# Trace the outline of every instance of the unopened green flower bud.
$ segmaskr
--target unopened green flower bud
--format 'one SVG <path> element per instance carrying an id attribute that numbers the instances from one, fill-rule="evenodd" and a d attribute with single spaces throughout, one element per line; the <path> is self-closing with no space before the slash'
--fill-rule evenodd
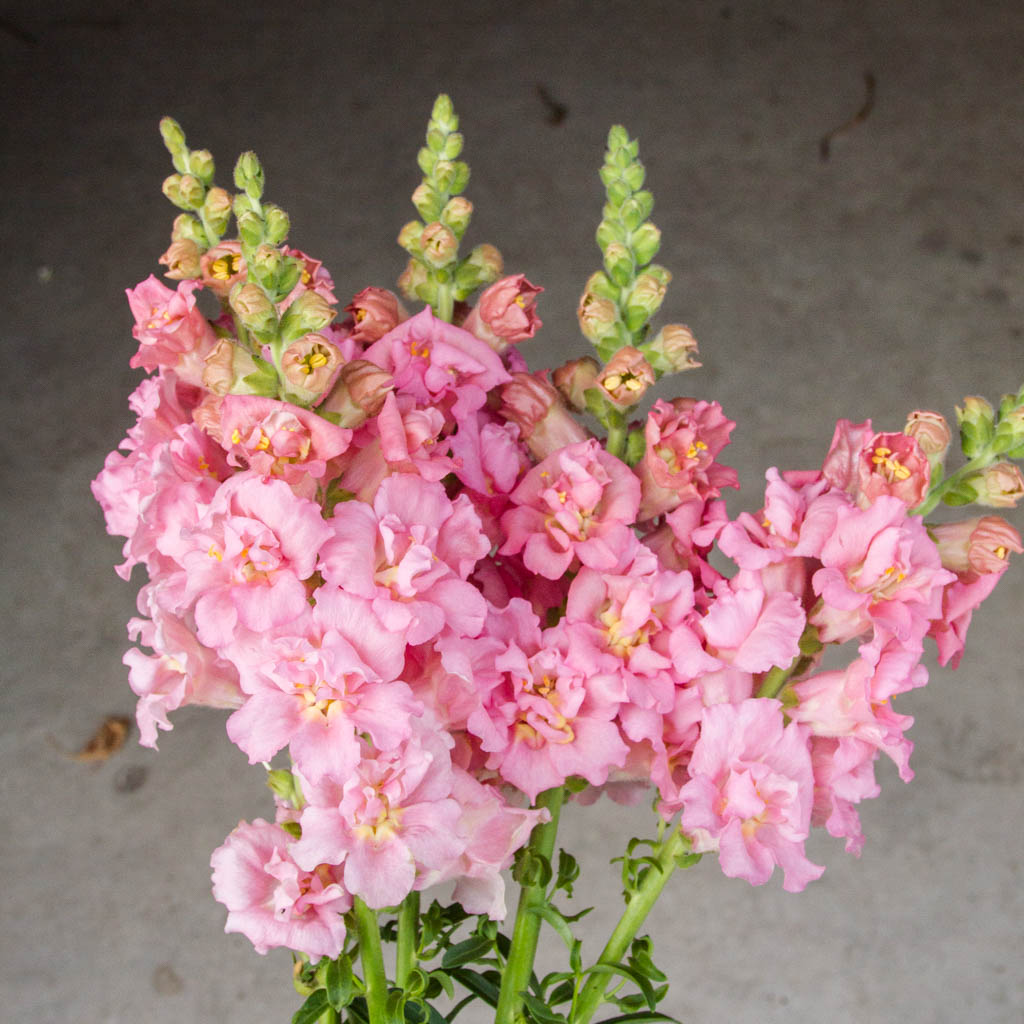
<path id="1" fill-rule="evenodd" d="M 432 222 L 425 227 L 420 238 L 424 260 L 430 265 L 436 268 L 446 267 L 454 261 L 458 248 L 458 240 L 451 230 L 439 222 Z"/>
<path id="2" fill-rule="evenodd" d="M 688 326 L 680 324 L 669 324 L 662 327 L 653 340 L 641 348 L 653 367 L 660 373 L 680 372 L 698 367 L 702 364 L 695 358 L 698 352 L 697 340 Z"/>
<path id="3" fill-rule="evenodd" d="M 419 298 L 423 287 L 428 280 L 428 271 L 417 259 L 411 259 L 397 281 L 398 288 L 406 299 L 414 300 Z"/>
<path id="4" fill-rule="evenodd" d="M 468 183 L 470 175 L 468 164 L 460 161 L 439 160 L 435 166 L 432 176 L 439 190 L 451 194 L 461 193 Z"/>
<path id="5" fill-rule="evenodd" d="M 447 133 L 456 131 L 458 127 L 458 118 L 454 111 L 452 101 L 448 95 L 441 93 L 436 99 L 432 109 L 431 122 Z"/>
<path id="6" fill-rule="evenodd" d="M 225 189 L 218 187 L 214 187 L 209 190 L 203 203 L 203 211 L 207 223 L 213 231 L 222 236 L 226 232 L 232 209 L 231 197 Z"/>
<path id="7" fill-rule="evenodd" d="M 995 451 L 1002 453 L 1009 453 L 1011 457 L 1016 458 L 1024 457 L 1024 406 L 1019 406 L 1015 408 L 1010 408 L 1001 414 L 996 429 L 993 443 Z"/>
<path id="8" fill-rule="evenodd" d="M 615 303 L 590 292 L 584 291 L 577 310 L 577 316 L 581 331 L 587 339 L 596 344 L 616 332 L 617 310 Z"/>
<path id="9" fill-rule="evenodd" d="M 268 333 L 276 324 L 277 316 L 275 307 L 261 287 L 253 282 L 237 284 L 230 294 L 229 304 L 244 326 L 258 335 Z"/>
<path id="10" fill-rule="evenodd" d="M 184 149 L 185 145 L 185 135 L 179 124 L 172 117 L 163 117 L 158 125 L 165 145 L 172 156 Z"/>
<path id="11" fill-rule="evenodd" d="M 399 232 L 397 239 L 399 245 L 413 256 L 419 256 L 423 253 L 420 241 L 425 226 L 420 221 L 409 221 Z"/>
<path id="12" fill-rule="evenodd" d="M 636 158 L 638 151 L 638 143 L 634 141 L 631 145 L 630 150 L 633 162 L 623 169 L 623 177 L 628 187 L 635 192 L 641 188 L 645 179 L 645 171 L 642 164 Z"/>
<path id="13" fill-rule="evenodd" d="M 552 372 L 552 382 L 565 399 L 569 406 L 578 412 L 583 412 L 586 406 L 585 391 L 596 386 L 598 376 L 601 372 L 601 367 L 597 360 L 588 355 L 568 362 Z"/>
<path id="14" fill-rule="evenodd" d="M 604 265 L 608 275 L 619 287 L 627 287 L 633 280 L 635 269 L 632 255 L 627 247 L 619 242 L 611 242 L 604 250 Z"/>
<path id="15" fill-rule="evenodd" d="M 194 150 L 189 153 L 189 170 L 195 176 L 206 186 L 210 185 L 214 177 L 215 167 L 212 155 L 209 150 Z"/>
<path id="16" fill-rule="evenodd" d="M 955 408 L 959 422 L 962 448 L 966 457 L 971 458 L 983 451 L 990 443 L 994 435 L 994 426 L 995 414 L 993 408 L 984 398 L 977 396 L 969 396 L 964 399 L 964 406 Z"/>
<path id="17" fill-rule="evenodd" d="M 660 247 L 661 232 L 652 222 L 646 221 L 633 232 L 630 243 L 639 265 L 643 266 L 649 263 L 657 253 Z"/>
<path id="18" fill-rule="evenodd" d="M 627 327 L 632 331 L 638 330 L 658 312 L 665 297 L 667 282 L 670 277 L 667 271 L 656 273 L 651 271 L 663 269 L 653 267 L 638 276 L 625 303 L 624 316 Z"/>
<path id="19" fill-rule="evenodd" d="M 193 242 L 202 250 L 209 248 L 210 243 L 202 226 L 198 219 L 190 214 L 182 214 L 175 218 L 172 228 L 172 241 L 188 240 Z"/>
<path id="20" fill-rule="evenodd" d="M 277 280 L 283 266 L 284 257 L 277 249 L 266 244 L 261 244 L 251 256 L 248 261 L 249 275 L 256 281 L 269 293 L 277 291 Z"/>
<path id="21" fill-rule="evenodd" d="M 601 221 L 596 232 L 596 240 L 602 252 L 611 244 L 625 244 L 627 237 L 624 228 L 613 211 L 609 211 L 611 215 Z"/>
<path id="22" fill-rule="evenodd" d="M 442 208 L 441 197 L 431 184 L 424 180 L 414 191 L 411 198 L 413 204 L 424 221 L 429 222 L 436 221 L 440 216 Z"/>
<path id="23" fill-rule="evenodd" d="M 461 196 L 455 196 L 448 201 L 440 215 L 441 222 L 450 228 L 458 239 L 462 239 L 470 221 L 473 207 L 470 201 Z"/>
<path id="24" fill-rule="evenodd" d="M 250 210 L 236 216 L 239 237 L 245 246 L 252 248 L 259 246 L 264 240 L 264 226 L 262 218 L 255 211 Z"/>
<path id="25" fill-rule="evenodd" d="M 619 290 L 603 271 L 596 271 L 590 276 L 585 285 L 584 291 L 592 293 L 602 298 L 616 301 L 619 295 Z"/>
<path id="26" fill-rule="evenodd" d="M 279 245 L 287 238 L 290 228 L 290 219 L 287 213 L 277 205 L 267 203 L 263 207 L 263 211 L 265 230 L 265 236 L 268 243 L 272 245 Z"/>
<path id="27" fill-rule="evenodd" d="M 252 200 L 258 201 L 262 196 L 264 187 L 264 174 L 263 169 L 255 153 L 250 151 L 242 154 L 235 165 L 234 180 L 236 187 L 243 191 Z"/>
<path id="28" fill-rule="evenodd" d="M 189 210 L 189 206 L 182 197 L 180 187 L 182 175 L 178 174 L 174 174 L 166 177 L 162 184 L 162 191 L 165 197 L 176 206 L 182 209 Z"/>
<path id="29" fill-rule="evenodd" d="M 336 312 L 324 298 L 315 291 L 307 290 L 294 300 L 282 316 L 281 325 L 281 336 L 286 342 L 294 341 L 306 334 L 319 332 L 333 321 Z"/>
<path id="30" fill-rule="evenodd" d="M 205 188 L 200 180 L 192 174 L 185 174 L 180 176 L 178 190 L 183 208 L 194 210 L 198 209 L 202 206 L 205 196 Z"/>

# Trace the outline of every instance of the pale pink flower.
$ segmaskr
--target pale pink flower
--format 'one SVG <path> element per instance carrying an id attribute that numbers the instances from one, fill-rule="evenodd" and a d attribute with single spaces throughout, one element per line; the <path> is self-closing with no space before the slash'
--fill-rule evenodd
<path id="1" fill-rule="evenodd" d="M 318 785 L 303 785 L 303 791 L 309 802 L 300 817 L 302 836 L 292 849 L 296 864 L 309 870 L 321 863 L 339 864 L 346 889 L 375 909 L 399 904 L 410 891 L 425 888 L 434 877 L 449 871 L 468 845 L 457 829 L 463 809 L 452 795 L 454 776 L 447 749 L 451 741 L 447 734 L 425 725 L 397 750 L 377 753 L 364 744 L 363 755 L 354 772 L 344 780 L 323 779 Z"/>
<path id="2" fill-rule="evenodd" d="M 352 898 L 340 883 L 340 873 L 329 864 L 317 864 L 306 870 L 300 869 L 291 858 L 292 838 L 281 826 L 257 819 L 251 823 L 241 822 L 211 857 L 214 897 L 228 909 L 225 932 L 241 932 L 251 941 L 258 953 L 265 954 L 270 948 L 283 947 L 303 953 L 313 959 L 338 956 L 343 948 L 346 934 L 343 914 L 351 908 Z"/>
<path id="3" fill-rule="evenodd" d="M 406 319 L 408 315 L 396 295 L 389 290 L 373 287 L 367 287 L 358 292 L 345 308 L 345 312 L 351 313 L 354 321 L 352 336 L 359 344 L 366 345 L 376 341 Z"/>
<path id="4" fill-rule="evenodd" d="M 342 364 L 342 354 L 322 333 L 310 333 L 291 343 L 284 351 L 281 358 L 281 368 L 292 396 L 306 404 L 318 405 L 322 402 L 337 376 Z"/>
<path id="5" fill-rule="evenodd" d="M 163 367 L 175 370 L 181 379 L 197 385 L 202 382 L 205 358 L 217 342 L 213 328 L 196 306 L 194 293 L 203 286 L 195 280 L 180 281 L 176 290 L 171 290 L 151 275 L 135 288 L 126 291 L 131 310 L 137 321 L 132 334 L 141 345 L 129 364 L 150 371 Z"/>
<path id="6" fill-rule="evenodd" d="M 288 256 L 298 259 L 302 266 L 299 280 L 293 289 L 278 305 L 279 310 L 283 312 L 298 298 L 307 292 L 314 292 L 333 306 L 337 301 L 334 291 L 334 283 L 329 273 L 323 266 L 322 261 L 317 260 L 298 250 L 285 246 L 282 251 Z"/>
<path id="7" fill-rule="evenodd" d="M 603 392 L 608 401 L 621 408 L 627 408 L 639 402 L 646 392 L 655 382 L 654 370 L 640 351 L 631 346 L 624 346 L 617 351 L 599 375 L 596 382 Z"/>
<path id="8" fill-rule="evenodd" d="M 643 497 L 640 508 L 640 520 L 649 519 L 674 508 L 685 501 L 719 496 L 722 487 L 738 487 L 738 479 L 734 469 L 717 464 L 716 457 L 729 442 L 729 435 L 736 424 L 724 416 L 718 403 L 678 397 L 670 403 L 658 400 L 649 413 L 645 430 L 646 450 L 637 470 L 643 486 Z"/>
<path id="9" fill-rule="evenodd" d="M 874 774 L 874 764 L 879 752 L 875 746 L 850 736 L 840 738 L 811 736 L 811 755 L 815 784 L 815 791 L 812 824 L 825 827 L 831 836 L 846 839 L 845 850 L 859 857 L 865 840 L 855 806 L 861 800 L 876 797 L 881 791 Z"/>
<path id="10" fill-rule="evenodd" d="M 718 851 L 722 870 L 727 876 L 743 878 L 756 886 L 767 882 L 777 864 L 784 871 L 784 888 L 792 893 L 802 891 L 807 883 L 820 877 L 825 869 L 808 861 L 803 846 L 809 832 L 813 799 L 813 776 L 807 735 L 802 726 L 794 723 L 784 726 L 781 704 L 776 700 L 750 699 L 737 706 L 721 704 L 703 710 L 700 735 L 689 764 L 690 780 L 679 793 L 683 802 L 682 829 L 693 841 L 694 852 Z"/>
<path id="11" fill-rule="evenodd" d="M 511 554 L 523 553 L 523 560 L 528 569 L 550 579 L 556 579 L 565 573 L 576 558 L 593 569 L 614 569 L 629 546 L 630 525 L 635 519 L 640 497 L 639 482 L 625 464 L 605 451 L 595 439 L 571 445 L 551 455 L 527 473 L 510 497 L 515 506 L 503 515 L 501 524 L 508 538 L 498 553 Z"/>
<path id="12" fill-rule="evenodd" d="M 823 475 L 833 486 L 848 493 L 861 508 L 866 508 L 881 495 L 891 495 L 900 499 L 910 508 L 922 502 L 928 490 L 931 470 L 927 457 L 914 437 L 904 433 L 874 433 L 869 420 L 859 425 L 847 420 L 840 420 L 837 424 L 831 445 L 822 468 Z"/>

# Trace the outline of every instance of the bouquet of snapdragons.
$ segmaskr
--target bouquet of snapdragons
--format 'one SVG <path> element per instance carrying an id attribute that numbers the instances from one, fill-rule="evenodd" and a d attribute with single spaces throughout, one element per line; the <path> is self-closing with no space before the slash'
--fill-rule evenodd
<path id="1" fill-rule="evenodd" d="M 760 510 L 729 519 L 721 494 L 738 476 L 719 461 L 734 426 L 714 400 L 642 401 L 658 378 L 698 367 L 695 335 L 681 323 L 652 328 L 671 274 L 653 261 L 660 244 L 635 140 L 613 127 L 601 176 L 607 196 L 597 236 L 604 265 L 586 281 L 577 318 L 596 355 L 531 373 L 517 346 L 536 335 L 538 286 L 504 271 L 499 251 L 487 243 L 459 252 L 472 215 L 457 119 L 445 95 L 434 105 L 412 200 L 418 214 L 398 235 L 410 258 L 396 293 L 368 286 L 339 310 L 333 281 L 319 261 L 287 245 L 289 217 L 264 198 L 263 168 L 250 152 L 236 163 L 233 194 L 214 183 L 214 162 L 168 118 L 160 126 L 175 168 L 163 191 L 180 210 L 163 263 L 174 289 L 151 277 L 128 292 L 139 347 L 130 364 L 149 372 L 130 400 L 139 419 L 92 485 L 111 533 L 126 537 L 121 575 L 146 567 L 127 662 L 142 743 L 153 747 L 171 712 L 189 703 L 231 709 L 226 732 L 253 765 L 265 765 L 274 801 L 272 818 L 241 822 L 212 857 L 214 895 L 259 952 L 282 946 L 294 951 L 299 1022 L 449 1022 L 473 999 L 491 1005 L 498 1024 L 587 1024 L 599 1009 L 618 1024 L 669 1019 L 656 1008 L 668 987 L 640 927 L 674 872 L 714 853 L 724 874 L 760 885 L 779 867 L 785 889 L 796 893 L 824 872 L 803 850 L 812 825 L 823 827 L 856 854 L 864 844 L 856 804 L 878 793 L 873 764 L 883 752 L 909 781 L 910 718 L 894 711 L 892 698 L 925 683 L 924 638 L 934 639 L 941 663 L 959 662 L 971 616 L 1022 547 L 1018 531 L 994 513 L 933 525 L 924 519 L 938 504 L 1012 507 L 1024 493 L 1024 389 L 993 405 L 971 396 L 957 412 L 964 464 L 946 468 L 952 434 L 941 414 L 915 410 L 897 431 L 841 420 L 820 468 L 769 472 Z M 601 798 L 653 802 L 651 833 L 621 853 L 624 912 L 602 950 L 587 957 L 561 901 L 579 875 L 575 859 L 555 844 L 563 802 Z M 566 965 L 538 977 L 533 963 L 542 925 L 565 941 Z M 823 651 L 846 644 L 845 666 L 823 669 Z M 505 931 L 508 877 L 519 890 L 514 917 Z"/>

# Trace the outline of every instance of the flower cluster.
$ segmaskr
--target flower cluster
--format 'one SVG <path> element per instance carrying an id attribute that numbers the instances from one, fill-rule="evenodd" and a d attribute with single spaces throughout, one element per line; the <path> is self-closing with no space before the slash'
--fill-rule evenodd
<path id="1" fill-rule="evenodd" d="M 406 301 L 428 295 L 434 304 L 411 316 L 397 294 L 366 287 L 340 309 L 332 279 L 318 261 L 283 244 L 281 211 L 262 201 L 262 173 L 248 154 L 236 170 L 239 240 L 222 239 L 217 218 L 227 193 L 210 185 L 213 170 L 168 126 L 164 132 L 179 172 L 165 189 L 187 212 L 163 261 L 176 289 L 150 278 L 128 293 L 139 348 L 131 363 L 150 372 L 130 400 L 139 420 L 93 484 L 111 533 L 125 537 L 122 577 L 141 564 L 147 575 L 130 635 L 140 644 L 126 655 L 143 744 L 154 746 L 172 711 L 191 703 L 231 709 L 226 733 L 254 765 L 287 753 L 289 768 L 272 773 L 277 819 L 242 822 L 213 857 L 215 895 L 259 951 L 283 945 L 314 958 L 338 956 L 354 899 L 379 910 L 446 880 L 468 913 L 505 917 L 503 870 L 548 814 L 541 795 L 569 785 L 585 803 L 603 790 L 620 801 L 652 792 L 693 853 L 717 852 L 723 872 L 761 885 L 780 867 L 785 889 L 798 892 L 823 872 L 803 851 L 812 825 L 823 826 L 856 853 L 863 843 L 856 804 L 878 793 L 873 765 L 885 753 L 910 780 L 910 718 L 893 710 L 893 697 L 925 683 L 924 640 L 933 637 L 943 662 L 959 660 L 971 615 L 1022 546 L 1018 531 L 995 515 L 931 527 L 920 514 L 932 499 L 973 489 L 973 502 L 1009 506 L 1020 494 L 1021 396 L 997 413 L 973 403 L 960 416 L 977 445 L 966 475 L 942 477 L 951 432 L 938 414 L 915 412 L 899 433 L 841 421 L 821 467 L 810 471 L 769 471 L 761 510 L 729 519 L 721 493 L 739 480 L 720 460 L 734 426 L 715 401 L 681 397 L 629 418 L 655 377 L 696 365 L 693 333 L 677 324 L 647 336 L 669 274 L 649 262 L 658 247 L 633 143 L 614 130 L 604 175 L 611 201 L 600 234 L 606 266 L 587 283 L 579 318 L 601 357 L 531 374 L 516 346 L 537 332 L 536 287 L 520 274 L 502 277 L 492 246 L 456 255 L 469 215 L 450 112 L 437 108 L 415 201 L 425 221 L 404 228 Z M 822 668 L 825 647 L 851 644 L 846 668 Z M 709 560 L 714 546 L 736 566 L 729 576 Z M 220 301 L 216 318 L 199 312 L 203 292 Z"/>

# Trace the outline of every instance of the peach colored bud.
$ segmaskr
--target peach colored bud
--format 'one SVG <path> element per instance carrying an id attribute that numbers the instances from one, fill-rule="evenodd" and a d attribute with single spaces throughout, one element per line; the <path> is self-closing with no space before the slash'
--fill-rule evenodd
<path id="1" fill-rule="evenodd" d="M 421 262 L 415 259 L 411 259 L 397 281 L 398 287 L 403 296 L 410 300 L 416 300 L 419 296 L 419 290 L 429 281 L 428 272 Z"/>
<path id="2" fill-rule="evenodd" d="M 425 227 L 420 237 L 420 243 L 423 253 L 423 259 L 432 266 L 436 268 L 441 268 L 446 266 L 454 260 L 458 249 L 458 241 L 453 232 L 447 227 L 439 222 L 433 222 Z"/>
<path id="3" fill-rule="evenodd" d="M 1018 467 L 1008 462 L 1001 462 L 988 467 L 975 476 L 970 477 L 969 482 L 979 490 L 976 503 L 985 507 L 1015 507 L 1024 495 L 1024 477 Z"/>
<path id="4" fill-rule="evenodd" d="M 355 323 L 351 335 L 355 341 L 368 345 L 377 340 L 407 318 L 407 313 L 394 293 L 386 289 L 367 287 L 355 295 L 345 311 L 352 314 Z"/>
<path id="5" fill-rule="evenodd" d="M 973 574 L 984 575 L 1005 571 L 1010 553 L 1024 553 L 1020 533 L 1000 516 L 986 516 L 949 524 L 942 524 L 929 529 L 938 549 L 943 566 L 961 575 Z"/>
<path id="6" fill-rule="evenodd" d="M 930 460 L 945 454 L 948 449 L 952 439 L 951 431 L 944 417 L 936 412 L 916 410 L 909 415 L 903 432 L 916 440 L 922 451 Z"/>
<path id="7" fill-rule="evenodd" d="M 608 399 L 621 408 L 631 406 L 642 398 L 647 389 L 654 383 L 655 377 L 652 367 L 638 350 L 630 346 L 625 346 L 617 351 L 598 378 L 598 383 Z"/>
<path id="8" fill-rule="evenodd" d="M 522 438 L 535 456 L 542 459 L 569 444 L 588 439 L 590 435 L 573 417 L 562 401 L 558 392 L 541 371 L 535 374 L 513 373 L 511 381 L 502 388 L 500 415 L 519 426 Z"/>
<path id="9" fill-rule="evenodd" d="M 230 297 L 230 306 L 246 326 L 258 329 L 266 324 L 276 316 L 276 311 L 263 289 L 253 283 L 246 283 L 233 290 Z"/>
<path id="10" fill-rule="evenodd" d="M 326 390 L 342 361 L 341 352 L 320 334 L 310 333 L 294 342 L 286 348 L 282 356 L 281 364 L 284 377 L 298 395 L 314 399 Z"/>
<path id="11" fill-rule="evenodd" d="M 168 278 L 178 280 L 195 279 L 201 275 L 201 252 L 198 245 L 191 240 L 183 239 L 173 242 L 166 252 L 160 257 L 158 262 L 168 268 L 165 274 Z"/>
<path id="12" fill-rule="evenodd" d="M 469 200 L 462 196 L 454 196 L 447 203 L 442 211 L 441 216 L 442 221 L 448 226 L 460 237 L 464 234 L 472 215 L 473 205 Z"/>
<path id="13" fill-rule="evenodd" d="M 413 220 L 405 224 L 400 231 L 397 237 L 397 241 L 400 246 L 407 251 L 413 253 L 418 253 L 420 249 L 419 241 L 423 231 L 423 225 L 418 221 Z"/>
<path id="14" fill-rule="evenodd" d="M 227 339 L 221 339 L 214 347 L 206 357 L 202 381 L 203 385 L 214 394 L 223 396 L 229 393 L 234 382 L 235 377 L 233 369 L 234 354 L 236 346 Z"/>
<path id="15" fill-rule="evenodd" d="M 696 358 L 698 351 L 698 343 L 690 328 L 682 324 L 668 324 L 663 326 L 651 343 L 650 347 L 661 355 L 666 365 L 666 372 L 679 372 L 700 367 L 701 363 Z"/>
<path id="16" fill-rule="evenodd" d="M 585 391 L 596 386 L 601 369 L 599 362 L 592 357 L 587 356 L 566 363 L 552 372 L 552 381 L 571 408 L 579 412 L 583 411 L 586 407 Z"/>
<path id="17" fill-rule="evenodd" d="M 370 361 L 356 359 L 349 361 L 341 369 L 334 387 L 322 405 L 322 409 L 339 415 L 339 425 L 350 428 L 358 426 L 368 418 L 378 414 L 387 396 L 394 389 L 394 381 L 392 376 Z"/>
<path id="18" fill-rule="evenodd" d="M 617 310 L 614 302 L 585 291 L 580 300 L 577 312 L 578 321 L 582 332 L 587 339 L 595 343 L 599 342 L 614 331 L 617 317 Z"/>
<path id="19" fill-rule="evenodd" d="M 471 252 L 468 261 L 475 266 L 480 268 L 482 282 L 486 283 L 497 279 L 502 273 L 504 266 L 503 258 L 499 250 L 494 246 L 487 243 L 483 243 L 475 247 Z"/>

